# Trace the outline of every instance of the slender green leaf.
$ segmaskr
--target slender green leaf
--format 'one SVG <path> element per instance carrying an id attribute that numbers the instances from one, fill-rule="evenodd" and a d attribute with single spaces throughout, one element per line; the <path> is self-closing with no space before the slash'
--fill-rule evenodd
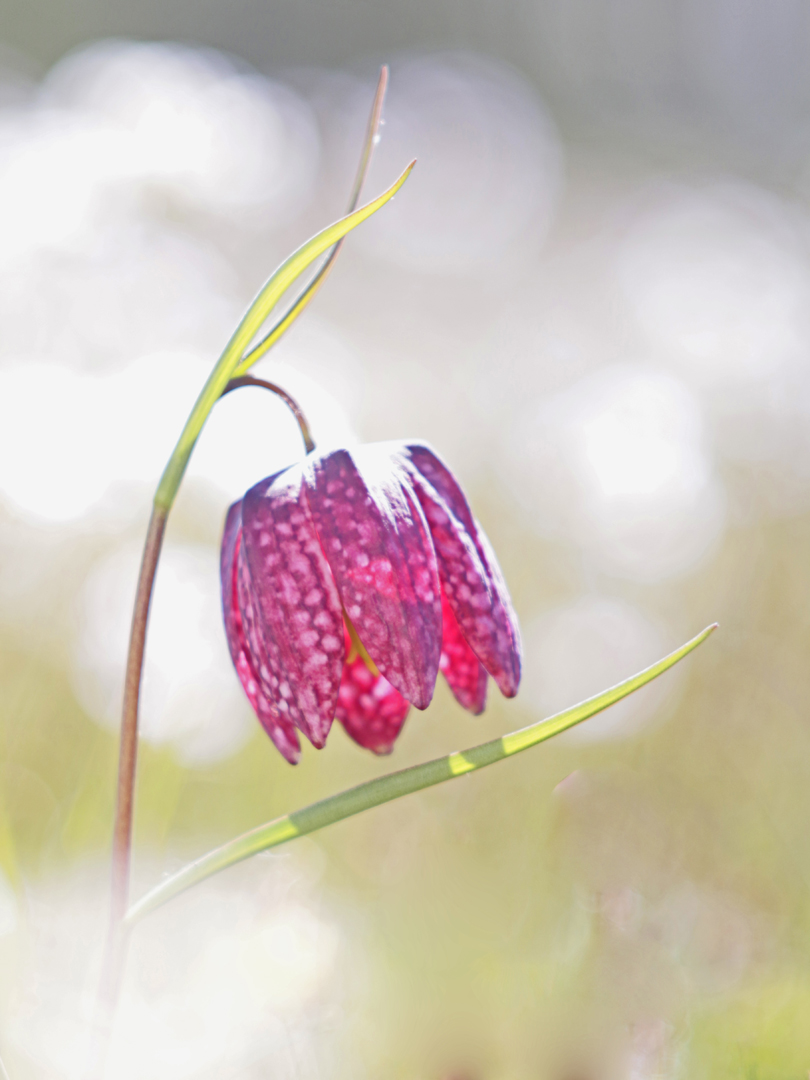
<path id="1" fill-rule="evenodd" d="M 245 351 L 284 292 L 324 252 L 389 201 L 403 185 L 414 166 L 413 161 L 389 189 L 377 198 L 323 230 L 304 244 L 281 264 L 257 295 L 231 338 L 198 397 L 160 482 L 154 500 L 157 507 L 167 509 L 172 505 L 196 441 L 211 410 L 242 361 Z"/>
<path id="2" fill-rule="evenodd" d="M 518 731 L 470 749 L 402 770 L 362 784 L 253 829 L 205 855 L 154 888 L 130 909 L 125 921 L 130 925 L 187 889 L 226 868 L 259 852 L 312 832 L 373 807 L 425 788 L 477 770 L 530 748 L 580 723 L 625 697 L 665 672 L 703 642 L 715 628 L 715 623 L 671 654 L 627 680 L 563 712 Z"/>
<path id="3" fill-rule="evenodd" d="M 246 354 L 233 374 L 237 377 L 241 376 L 273 347 L 311 302 L 325 281 L 332 268 L 345 240 L 344 237 L 336 244 L 316 275 L 287 311 L 262 339 Z M 352 213 L 357 206 L 368 171 L 379 129 L 388 79 L 388 65 L 382 65 L 357 173 L 346 214 Z"/>

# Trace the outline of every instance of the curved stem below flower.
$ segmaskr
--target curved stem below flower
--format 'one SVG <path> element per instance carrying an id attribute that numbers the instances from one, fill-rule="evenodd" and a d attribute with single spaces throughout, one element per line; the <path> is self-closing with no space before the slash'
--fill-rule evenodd
<path id="1" fill-rule="evenodd" d="M 302 409 L 295 399 L 286 391 L 278 385 L 251 375 L 243 375 L 230 380 L 222 392 L 221 397 L 241 387 L 254 386 L 265 389 L 273 393 L 283 400 L 295 417 L 300 430 L 307 454 L 311 453 L 315 449 L 315 445 L 310 428 Z"/>

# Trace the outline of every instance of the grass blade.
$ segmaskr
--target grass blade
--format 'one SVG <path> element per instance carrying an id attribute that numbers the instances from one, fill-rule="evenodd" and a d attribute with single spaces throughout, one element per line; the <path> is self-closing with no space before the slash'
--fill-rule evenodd
<path id="1" fill-rule="evenodd" d="M 240 363 L 235 372 L 236 377 L 242 376 L 263 356 L 270 350 L 311 302 L 329 274 L 345 240 L 345 236 L 333 248 L 316 275 L 288 310 L 259 343 L 253 347 Z M 359 166 L 347 209 L 347 215 L 355 210 L 360 198 L 378 136 L 388 79 L 388 68 L 385 64 L 381 69 L 368 124 Z"/>
<path id="2" fill-rule="evenodd" d="M 375 199 L 316 234 L 283 262 L 259 292 L 231 338 L 198 397 L 159 484 L 155 497 L 155 506 L 164 510 L 171 507 L 197 439 L 211 410 L 242 361 L 245 351 L 283 294 L 317 258 L 389 201 L 403 185 L 415 165 L 415 160 L 403 172 L 392 186 Z"/>
<path id="3" fill-rule="evenodd" d="M 307 834 L 381 804 L 482 768 L 512 756 L 544 741 L 580 723 L 632 693 L 665 672 L 690 653 L 712 633 L 717 624 L 712 624 L 691 640 L 661 660 L 621 683 L 565 711 L 523 729 L 462 752 L 458 752 L 372 780 L 253 829 L 203 856 L 154 888 L 132 907 L 125 918 L 129 926 L 187 889 L 216 873 L 255 854 Z"/>

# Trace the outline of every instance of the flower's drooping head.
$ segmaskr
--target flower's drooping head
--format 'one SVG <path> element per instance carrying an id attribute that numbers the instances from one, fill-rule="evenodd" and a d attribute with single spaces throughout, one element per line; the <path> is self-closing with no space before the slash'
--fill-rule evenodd
<path id="1" fill-rule="evenodd" d="M 293 764 L 300 756 L 299 730 L 317 747 L 323 747 L 335 716 L 355 741 L 377 753 L 390 753 L 411 704 L 422 710 L 430 703 L 440 669 L 461 706 L 476 714 L 484 710 L 488 673 L 507 697 L 515 696 L 520 679 L 521 651 L 518 626 L 497 561 L 452 473 L 426 443 L 387 442 L 309 454 L 304 461 L 258 483 L 228 511 L 222 544 L 221 571 L 225 628 L 233 661 L 250 703 L 279 751 Z"/>

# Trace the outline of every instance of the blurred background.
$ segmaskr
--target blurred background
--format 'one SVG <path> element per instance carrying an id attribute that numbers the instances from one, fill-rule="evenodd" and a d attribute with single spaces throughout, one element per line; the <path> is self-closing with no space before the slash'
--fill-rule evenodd
<path id="1" fill-rule="evenodd" d="M 268 395 L 242 391 L 221 402 L 203 434 L 170 525 L 148 644 L 137 811 L 134 894 L 234 833 L 363 779 L 482 741 L 534 721 L 628 676 L 717 619 L 722 629 L 678 670 L 586 725 L 509 763 L 371 812 L 231 870 L 155 914 L 136 931 L 108 1075 L 119 1079 L 622 1080 L 804 1077 L 810 1067 L 810 728 L 810 9 L 798 0 L 735 4 L 722 0 L 481 0 L 198 2 L 10 0 L 0 22 L 0 633 L 0 1050 L 13 1080 L 81 1077 L 103 928 L 122 676 L 137 563 L 154 486 L 192 401 L 250 298 L 286 253 L 344 211 L 380 63 L 392 64 L 385 128 L 366 191 L 376 194 L 415 156 L 419 165 L 396 201 L 351 235 L 329 282 L 304 318 L 258 368 L 301 399 L 320 445 L 402 437 L 428 438 L 459 474 L 501 560 L 525 634 L 525 680 L 519 696 L 471 719 L 440 685 L 427 713 L 412 712 L 392 758 L 378 761 L 334 728 L 327 748 L 289 768 L 253 719 L 229 662 L 219 614 L 217 551 L 225 509 L 246 487 L 301 456 L 295 423 Z"/>

